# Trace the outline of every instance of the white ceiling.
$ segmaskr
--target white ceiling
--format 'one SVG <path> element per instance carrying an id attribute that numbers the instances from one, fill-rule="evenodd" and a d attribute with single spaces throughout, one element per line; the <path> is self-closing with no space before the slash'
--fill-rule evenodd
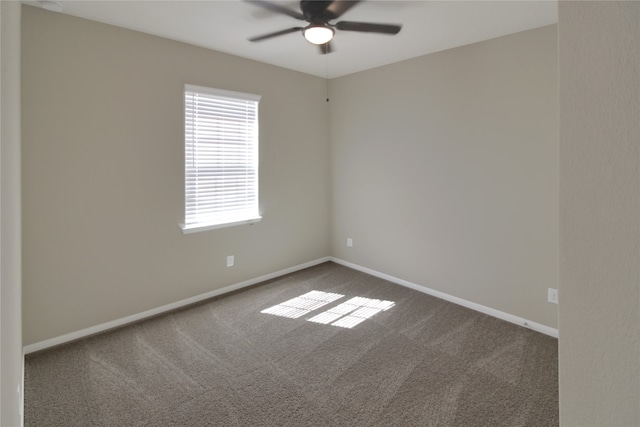
<path id="1" fill-rule="evenodd" d="M 255 43 L 247 41 L 250 37 L 298 26 L 305 23 L 288 16 L 276 14 L 241 0 L 213 1 L 168 0 L 116 1 L 92 0 L 51 2 L 47 1 L 27 0 L 23 3 L 40 7 L 47 3 L 51 6 L 61 6 L 63 13 L 139 31 L 322 77 L 337 77 L 407 59 L 508 34 L 551 24 L 557 23 L 557 4 L 555 0 L 513 1 L 386 1 L 374 0 L 364 1 L 348 11 L 337 20 L 342 20 L 402 24 L 402 30 L 396 36 L 338 31 L 332 44 L 335 51 L 327 55 L 320 55 L 316 46 L 309 44 L 298 32 Z M 299 11 L 299 1 L 276 1 L 277 3 Z"/>

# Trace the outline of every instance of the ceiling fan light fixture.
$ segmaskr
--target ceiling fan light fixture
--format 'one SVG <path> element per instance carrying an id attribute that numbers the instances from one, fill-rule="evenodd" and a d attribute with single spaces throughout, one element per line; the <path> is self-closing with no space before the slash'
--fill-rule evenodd
<path id="1" fill-rule="evenodd" d="M 334 30 L 328 26 L 320 25 L 312 25 L 304 29 L 303 34 L 306 39 L 311 43 L 318 45 L 324 44 L 328 42 L 333 38 L 334 34 Z"/>

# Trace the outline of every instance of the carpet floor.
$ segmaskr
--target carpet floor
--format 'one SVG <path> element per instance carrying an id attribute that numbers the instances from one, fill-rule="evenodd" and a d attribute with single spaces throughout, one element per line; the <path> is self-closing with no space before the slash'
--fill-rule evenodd
<path id="1" fill-rule="evenodd" d="M 405 426 L 533 426 L 558 426 L 557 339 L 491 317 L 330 262 L 274 279 L 253 287 L 131 325 L 27 356 L 25 363 L 25 426 L 48 426 Z"/>

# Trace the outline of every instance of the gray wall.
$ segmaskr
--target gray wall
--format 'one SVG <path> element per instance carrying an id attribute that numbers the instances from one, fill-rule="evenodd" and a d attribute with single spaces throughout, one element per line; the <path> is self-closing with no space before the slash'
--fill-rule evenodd
<path id="1" fill-rule="evenodd" d="M 339 258 L 432 289 L 555 328 L 557 324 L 557 306 L 547 302 L 547 288 L 558 288 L 558 182 L 557 27 L 553 25 L 454 49 L 331 80 L 331 133 L 333 222 L 332 254 Z M 353 238 L 353 248 L 346 247 L 346 238 Z"/>
<path id="2" fill-rule="evenodd" d="M 20 426 L 22 403 L 23 363 L 21 317 L 21 229 L 20 174 L 20 30 L 21 8 L 20 3 L 2 1 L 0 5 L 0 63 L 1 67 L 0 76 L 0 213 L 0 411 L 0 426 Z"/>
<path id="3" fill-rule="evenodd" d="M 559 323 L 560 420 L 562 426 L 640 426 L 640 64 L 640 2 L 560 2 L 559 14 L 560 94 L 560 243 L 561 277 Z"/>
<path id="4" fill-rule="evenodd" d="M 557 272 L 557 247 L 552 243 L 558 227 L 552 200 L 558 195 L 557 124 L 553 119 L 553 27 L 480 43 L 332 81 L 333 182 L 334 246 L 328 250 L 327 174 L 326 125 L 316 115 L 327 115 L 323 81 L 276 68 L 93 23 L 25 8 L 24 58 L 25 169 L 25 334 L 26 344 L 116 318 L 328 254 L 484 304 L 554 326 L 554 307 L 541 303 Z M 640 4 L 633 2 L 561 2 L 559 18 L 560 92 L 560 241 L 561 245 L 560 366 L 561 421 L 563 426 L 640 425 L 639 329 L 640 325 L 638 205 L 639 170 L 638 139 Z M 258 93 L 284 111 L 265 116 L 262 128 L 263 191 L 269 191 L 263 224 L 191 236 L 180 235 L 176 224 L 182 219 L 180 102 L 182 81 Z M 7 322 L 5 307 L 20 299 L 2 278 L 2 424 L 15 425 L 15 387 L 5 375 L 20 377 L 21 367 L 6 356 L 20 351 L 13 343 L 20 322 Z M 15 210 L 15 188 L 7 193 L 2 182 L 2 222 Z M 7 2 L 2 2 L 2 65 L 17 56 L 4 50 Z M 224 256 L 232 251 L 238 257 L 239 269 L 222 268 Z M 2 109 L 2 147 L 5 140 L 7 113 Z M 481 286 L 471 289 L 467 275 L 478 277 Z M 352 250 L 344 247 L 345 237 L 355 238 Z M 539 87 L 521 87 L 524 81 L 540 81 Z M 129 89 L 150 99 L 136 102 Z M 143 154 L 150 146 L 155 149 L 151 161 Z M 274 239 L 280 243 L 278 248 L 262 246 Z M 89 171 L 89 178 L 79 180 L 78 173 Z M 483 264 L 500 268 L 491 273 Z M 507 61 L 504 51 L 516 56 Z"/>
<path id="5" fill-rule="evenodd" d="M 329 193 L 328 110 L 324 79 L 131 31 L 26 6 L 23 10 L 22 67 L 23 109 L 24 341 L 27 345 L 168 304 L 329 255 Z M 262 222 L 183 236 L 178 226 L 184 216 L 184 178 L 183 85 L 187 83 L 262 95 L 260 106 L 260 182 Z M 236 255 L 233 269 L 225 266 L 226 255 Z"/>
<path id="6" fill-rule="evenodd" d="M 336 79 L 330 82 L 331 102 L 325 103 L 326 82 L 322 79 L 159 38 L 25 6 L 23 16 L 24 341 L 29 344 L 130 315 L 329 255 L 554 328 L 557 306 L 546 303 L 547 289 L 558 284 L 557 27 L 552 26 L 516 34 Z M 265 220 L 257 224 L 183 236 L 177 226 L 183 215 L 183 174 L 182 85 L 188 83 L 261 94 L 261 204 Z M 225 256 L 236 255 L 236 268 L 224 267 Z M 354 238 L 354 248 L 344 246 L 346 237 Z"/>

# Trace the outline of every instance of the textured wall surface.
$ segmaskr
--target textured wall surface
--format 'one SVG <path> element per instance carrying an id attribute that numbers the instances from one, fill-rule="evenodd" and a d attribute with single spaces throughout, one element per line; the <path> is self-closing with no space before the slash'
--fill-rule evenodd
<path id="1" fill-rule="evenodd" d="M 326 101 L 326 80 L 144 34 L 25 6 L 23 10 L 22 64 L 23 80 L 24 331 L 25 345 L 128 316 L 329 255 L 328 107 Z M 183 236 L 178 226 L 184 220 L 184 176 L 183 85 L 187 83 L 260 95 L 260 190 L 262 222 Z M 226 255 L 235 255 L 235 268 L 226 268 Z"/>
<path id="2" fill-rule="evenodd" d="M 561 269 L 559 324 L 560 414 L 562 426 L 640 426 L 640 91 L 640 2 L 560 2 L 559 16 L 560 98 L 560 225 Z"/>
<path id="3" fill-rule="evenodd" d="M 0 425 L 9 427 L 20 426 L 21 400 L 23 372 L 21 313 L 21 214 L 20 191 L 20 31 L 21 9 L 19 2 L 4 2 L 0 3 L 0 47 L 0 97 L 1 101 L 0 114 L 0 186 L 0 329 Z"/>
<path id="4" fill-rule="evenodd" d="M 558 129 L 557 106 L 557 29 L 554 25 L 445 51 L 332 80 L 331 85 L 332 192 L 333 200 L 333 255 L 350 262 L 553 328 L 557 327 L 557 306 L 547 302 L 547 288 L 558 288 Z M 352 249 L 344 244 L 349 237 L 354 240 Z"/>

